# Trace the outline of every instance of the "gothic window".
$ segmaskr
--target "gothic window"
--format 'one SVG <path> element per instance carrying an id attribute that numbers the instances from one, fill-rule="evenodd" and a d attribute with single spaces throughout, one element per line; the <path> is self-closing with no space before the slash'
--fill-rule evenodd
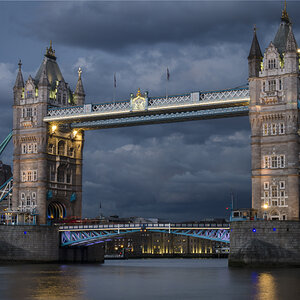
<path id="1" fill-rule="evenodd" d="M 264 196 L 265 198 L 269 198 L 269 191 L 264 191 Z"/>
<path id="2" fill-rule="evenodd" d="M 280 155 L 279 158 L 279 166 L 280 168 L 284 168 L 285 166 L 285 155 Z"/>
<path id="3" fill-rule="evenodd" d="M 73 157 L 74 155 L 74 148 L 72 147 L 70 148 L 69 149 L 69 156 Z"/>
<path id="4" fill-rule="evenodd" d="M 71 172 L 72 171 L 68 170 L 66 176 L 66 181 L 67 183 L 71 183 Z"/>
<path id="5" fill-rule="evenodd" d="M 31 199 L 30 195 L 27 195 L 26 200 L 26 205 L 29 206 L 31 205 Z"/>
<path id="6" fill-rule="evenodd" d="M 267 123 L 264 123 L 263 126 L 263 135 L 266 136 L 268 135 L 268 127 L 269 127 Z"/>
<path id="7" fill-rule="evenodd" d="M 27 107 L 26 110 L 26 117 L 32 117 L 32 108 L 31 107 Z"/>
<path id="8" fill-rule="evenodd" d="M 271 135 L 276 135 L 277 133 L 277 126 L 276 125 L 278 124 L 272 123 L 271 126 Z"/>
<path id="9" fill-rule="evenodd" d="M 264 80 L 263 85 L 263 91 L 264 93 L 266 89 L 266 85 Z"/>
<path id="10" fill-rule="evenodd" d="M 33 173 L 33 181 L 37 181 L 37 170 L 34 170 Z"/>
<path id="11" fill-rule="evenodd" d="M 269 156 L 264 156 L 264 168 L 270 168 L 270 163 Z"/>
<path id="12" fill-rule="evenodd" d="M 285 127 L 284 123 L 279 123 L 279 130 L 278 130 L 280 135 L 285 133 Z"/>
<path id="13" fill-rule="evenodd" d="M 36 106 L 33 110 L 33 116 L 36 116 L 37 114 L 37 110 Z"/>
<path id="14" fill-rule="evenodd" d="M 26 96 L 27 100 L 28 98 L 32 98 L 33 96 L 33 91 L 32 90 L 28 90 L 27 92 L 26 90 Z"/>
<path id="15" fill-rule="evenodd" d="M 64 167 L 60 166 L 59 168 L 58 166 L 58 176 L 57 174 L 58 178 L 58 182 L 63 182 L 61 183 L 65 182 L 65 172 Z"/>
<path id="16" fill-rule="evenodd" d="M 22 110 L 22 118 L 25 118 L 26 116 L 26 109 L 24 107 Z"/>
<path id="17" fill-rule="evenodd" d="M 33 179 L 32 175 L 32 171 L 28 171 L 27 174 L 27 181 L 32 181 L 32 177 Z"/>
<path id="18" fill-rule="evenodd" d="M 58 155 L 62 155 L 63 157 L 65 154 L 65 142 L 63 141 L 59 141 L 58 146 Z"/>
<path id="19" fill-rule="evenodd" d="M 269 59 L 268 62 L 268 68 L 271 69 L 275 69 L 276 67 L 276 60 L 274 59 Z"/>
<path id="20" fill-rule="evenodd" d="M 271 80 L 267 83 L 269 83 L 269 91 L 276 91 L 276 80 Z"/>
<path id="21" fill-rule="evenodd" d="M 279 79 L 279 90 L 282 90 L 282 81 L 283 80 Z"/>
<path id="22" fill-rule="evenodd" d="M 26 144 L 22 144 L 21 146 L 22 150 L 22 154 L 26 154 L 27 153 L 26 148 Z"/>
<path id="23" fill-rule="evenodd" d="M 32 144 L 28 144 L 27 149 L 27 153 L 32 153 Z"/>
<path id="24" fill-rule="evenodd" d="M 63 94 L 63 105 L 66 105 L 66 94 Z"/>
<path id="25" fill-rule="evenodd" d="M 278 190 L 277 185 L 276 187 L 275 185 L 271 187 L 272 198 L 274 198 L 278 197 Z"/>
<path id="26" fill-rule="evenodd" d="M 267 190 L 269 189 L 269 182 L 264 182 L 264 189 Z"/>
<path id="27" fill-rule="evenodd" d="M 276 155 L 272 155 L 271 158 L 271 168 L 278 168 L 278 163 L 277 156 Z"/>
<path id="28" fill-rule="evenodd" d="M 23 171 L 22 174 L 22 182 L 26 182 L 27 180 L 27 176 L 25 175 L 27 175 L 25 171 Z"/>
<path id="29" fill-rule="evenodd" d="M 285 189 L 285 181 L 280 181 L 279 184 L 280 189 Z"/>
<path id="30" fill-rule="evenodd" d="M 272 206 L 278 206 L 278 200 L 276 199 L 272 199 Z"/>
<path id="31" fill-rule="evenodd" d="M 48 149 L 49 154 L 55 154 L 54 151 L 54 144 L 49 144 Z"/>
<path id="32" fill-rule="evenodd" d="M 56 176 L 55 167 L 53 164 L 50 168 L 50 181 L 56 181 Z"/>
<path id="33" fill-rule="evenodd" d="M 21 206 L 23 206 L 25 202 L 25 193 L 21 193 Z"/>
<path id="34" fill-rule="evenodd" d="M 33 153 L 37 153 L 37 143 L 34 143 L 33 146 Z"/>

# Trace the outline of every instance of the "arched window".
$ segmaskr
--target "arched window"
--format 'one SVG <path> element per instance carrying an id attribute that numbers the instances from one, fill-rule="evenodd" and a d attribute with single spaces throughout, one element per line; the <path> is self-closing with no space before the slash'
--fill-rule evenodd
<path id="1" fill-rule="evenodd" d="M 59 140 L 58 147 L 58 155 L 60 155 L 64 156 L 65 154 L 65 142 L 61 140 L 60 142 Z"/>
<path id="2" fill-rule="evenodd" d="M 62 183 L 65 182 L 65 168 L 64 166 L 60 166 L 58 167 L 57 176 L 57 181 Z"/>

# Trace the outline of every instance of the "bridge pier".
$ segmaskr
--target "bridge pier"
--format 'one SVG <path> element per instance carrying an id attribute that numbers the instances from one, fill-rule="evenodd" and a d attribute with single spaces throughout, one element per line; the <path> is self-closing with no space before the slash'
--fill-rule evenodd
<path id="1" fill-rule="evenodd" d="M 300 266 L 300 221 L 237 221 L 231 223 L 230 244 L 229 266 L 235 266 L 239 267 L 243 266 L 247 267 L 290 266 Z"/>
<path id="2" fill-rule="evenodd" d="M 83 263 L 87 262 L 96 263 L 104 263 L 104 250 L 102 244 L 98 244 L 79 248 L 60 248 L 60 235 L 57 226 L 29 225 L 0 225 L 0 262 L 4 263 L 13 262 L 40 263 L 56 263 L 63 262 L 76 263 L 74 262 Z"/>

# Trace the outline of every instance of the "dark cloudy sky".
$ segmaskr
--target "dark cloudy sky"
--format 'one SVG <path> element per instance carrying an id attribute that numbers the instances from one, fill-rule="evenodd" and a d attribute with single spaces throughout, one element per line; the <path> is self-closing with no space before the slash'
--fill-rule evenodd
<path id="1" fill-rule="evenodd" d="M 149 91 L 150 96 L 165 95 L 166 67 L 170 70 L 169 94 L 178 94 L 201 90 L 213 90 L 236 87 L 247 83 L 247 57 L 253 34 L 253 24 L 257 25 L 258 37 L 263 51 L 274 37 L 279 24 L 284 1 L 116 1 L 50 2 L 0 1 L 0 31 L 1 35 L 0 52 L 0 136 L 2 140 L 12 127 L 12 89 L 16 75 L 18 59 L 23 60 L 23 76 L 34 75 L 42 61 L 45 49 L 52 40 L 64 78 L 74 88 L 76 83 L 78 66 L 82 67 L 87 104 L 111 101 L 113 92 L 113 73 L 117 73 L 117 99 L 126 99 L 140 87 L 142 91 Z M 251 203 L 250 152 L 250 128 L 247 116 L 236 118 L 91 131 L 87 132 L 84 154 L 84 192 L 83 207 L 84 215 L 92 217 L 98 214 L 100 201 L 104 215 L 157 217 L 169 220 L 195 220 L 207 217 L 223 217 L 229 204 L 231 189 L 236 193 L 240 207 L 249 207 Z M 288 1 L 288 11 L 293 23 L 296 38 L 300 36 L 300 1 Z M 12 163 L 11 145 L 2 157 L 5 162 Z"/>

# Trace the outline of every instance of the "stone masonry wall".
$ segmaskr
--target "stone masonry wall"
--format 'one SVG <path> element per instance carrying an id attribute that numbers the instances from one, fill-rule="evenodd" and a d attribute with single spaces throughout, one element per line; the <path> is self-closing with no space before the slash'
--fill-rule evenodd
<path id="1" fill-rule="evenodd" d="M 240 221 L 240 222 L 231 222 L 230 245 L 229 266 L 300 266 L 300 221 Z"/>
<path id="2" fill-rule="evenodd" d="M 59 260 L 59 233 L 56 227 L 44 226 L 14 226 L 0 225 L 0 261 L 5 262 L 19 261 L 30 262 L 54 262 Z"/>

